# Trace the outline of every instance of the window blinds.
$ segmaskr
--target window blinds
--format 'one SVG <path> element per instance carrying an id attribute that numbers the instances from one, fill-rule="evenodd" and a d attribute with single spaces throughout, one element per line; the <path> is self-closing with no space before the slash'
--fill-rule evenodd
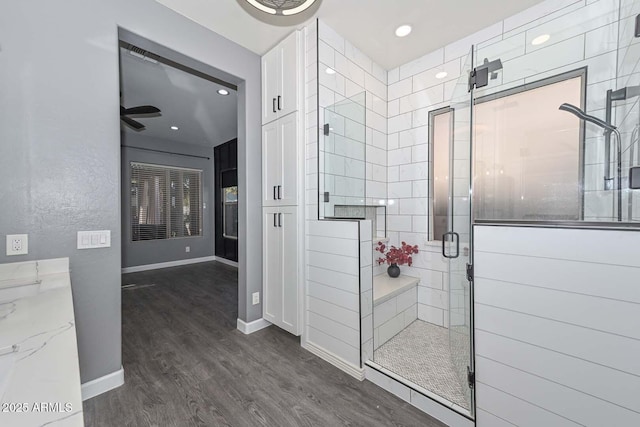
<path id="1" fill-rule="evenodd" d="M 202 236 L 202 171 L 200 170 L 130 162 L 131 176 L 131 221 L 132 241 L 164 239 Z"/>

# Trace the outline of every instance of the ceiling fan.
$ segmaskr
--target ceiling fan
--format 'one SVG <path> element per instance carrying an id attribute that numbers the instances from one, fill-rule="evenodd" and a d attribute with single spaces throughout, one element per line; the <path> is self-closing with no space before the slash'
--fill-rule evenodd
<path id="1" fill-rule="evenodd" d="M 120 108 L 120 115 L 121 121 L 133 128 L 134 130 L 139 131 L 144 130 L 145 126 L 141 123 L 127 116 L 147 115 L 152 114 L 157 114 L 161 112 L 161 110 L 154 106 L 148 105 L 126 108 L 121 105 Z"/>

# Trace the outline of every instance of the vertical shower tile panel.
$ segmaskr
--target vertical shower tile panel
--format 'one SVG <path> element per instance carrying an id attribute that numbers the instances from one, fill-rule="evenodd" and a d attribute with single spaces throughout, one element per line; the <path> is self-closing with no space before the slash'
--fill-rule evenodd
<path id="1" fill-rule="evenodd" d="M 330 221 L 310 221 L 306 239 L 308 243 L 307 258 L 308 271 L 307 284 L 307 306 L 306 341 L 336 356 L 352 366 L 360 368 L 360 297 L 360 271 L 360 246 L 358 222 Z"/>
<path id="2" fill-rule="evenodd" d="M 414 286 L 381 303 L 375 304 L 374 302 L 373 311 L 374 321 L 373 325 L 374 329 L 374 341 L 373 346 L 374 350 L 378 348 L 392 338 L 417 319 L 417 286 Z"/>
<path id="3" fill-rule="evenodd" d="M 493 426 L 491 414 L 515 425 L 640 425 L 640 401 L 636 398 L 640 385 L 640 366 L 637 356 L 640 352 L 640 289 L 637 285 L 640 272 L 640 261 L 632 249 L 640 246 L 640 233 L 632 231 L 558 229 L 475 226 L 475 258 L 476 264 L 475 299 L 476 355 L 478 427 Z"/>

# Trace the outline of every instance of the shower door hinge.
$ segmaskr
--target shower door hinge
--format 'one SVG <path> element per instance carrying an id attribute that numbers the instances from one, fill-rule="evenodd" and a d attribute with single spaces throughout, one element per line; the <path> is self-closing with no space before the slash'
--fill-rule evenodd
<path id="1" fill-rule="evenodd" d="M 475 68 L 470 72 L 469 77 L 469 84 L 468 91 L 470 92 L 474 89 L 484 87 L 488 85 L 489 78 L 488 67 L 480 67 L 479 69 Z"/>
<path id="2" fill-rule="evenodd" d="M 473 389 L 475 386 L 475 372 L 471 370 L 471 369 L 468 365 L 467 370 L 467 376 L 469 388 Z"/>
<path id="3" fill-rule="evenodd" d="M 324 124 L 323 129 L 323 133 L 325 136 L 329 136 L 330 134 L 330 126 L 327 122 L 327 124 Z"/>
<path id="4" fill-rule="evenodd" d="M 467 279 L 469 282 L 473 282 L 474 278 L 474 268 L 472 264 L 468 264 L 467 262 L 466 267 L 466 273 Z"/>

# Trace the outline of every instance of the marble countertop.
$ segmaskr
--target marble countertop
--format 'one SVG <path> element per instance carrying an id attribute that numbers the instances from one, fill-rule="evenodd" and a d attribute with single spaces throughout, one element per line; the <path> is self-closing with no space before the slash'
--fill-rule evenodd
<path id="1" fill-rule="evenodd" d="M 84 426 L 75 324 L 68 258 L 18 263 L 0 264 L 0 426 L 24 427 L 52 425 L 69 427 Z"/>

